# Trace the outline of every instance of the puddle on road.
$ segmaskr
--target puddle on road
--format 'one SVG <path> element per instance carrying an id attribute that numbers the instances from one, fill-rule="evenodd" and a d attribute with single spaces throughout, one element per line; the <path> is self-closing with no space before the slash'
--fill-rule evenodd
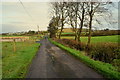
<path id="1" fill-rule="evenodd" d="M 47 49 L 51 49 L 51 46 L 49 45 L 46 46 Z"/>
<path id="2" fill-rule="evenodd" d="M 49 68 L 52 68 L 50 69 L 54 71 L 57 76 L 58 74 L 58 78 L 77 78 L 76 74 L 72 74 L 75 72 L 66 64 L 64 64 L 64 62 L 59 61 L 57 58 L 51 55 L 48 55 L 51 57 L 47 59 L 49 60 L 47 60 L 49 64 L 48 66 L 52 66 Z M 48 59 L 52 58 L 51 59 L 51 60 Z"/>
<path id="3" fill-rule="evenodd" d="M 77 77 L 74 73 L 73 75 L 74 71 L 72 70 L 71 69 L 67 64 L 68 63 L 62 62 L 63 61 L 59 60 L 59 56 L 58 58 L 56 54 L 52 49 L 46 49 L 47 55 L 48 55 L 47 58 L 47 67 L 48 65 L 50 69 L 51 67 L 51 71 L 52 70 L 57 73 L 54 73 L 59 76 L 57 77 L 65 78 L 69 78 L 67 77 L 72 78 L 77 78 Z"/>
<path id="4" fill-rule="evenodd" d="M 48 56 L 49 56 L 53 64 L 55 63 L 55 52 L 54 51 L 50 49 L 46 49 L 47 53 L 48 51 Z"/>

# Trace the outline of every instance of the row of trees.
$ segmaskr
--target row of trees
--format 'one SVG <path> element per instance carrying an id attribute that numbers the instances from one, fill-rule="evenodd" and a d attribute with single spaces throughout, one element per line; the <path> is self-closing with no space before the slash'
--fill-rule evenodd
<path id="1" fill-rule="evenodd" d="M 100 20 L 99 22 L 98 19 L 93 16 L 95 16 L 101 14 L 105 15 L 109 13 L 109 9 L 106 8 L 105 5 L 109 5 L 113 3 L 110 2 L 53 2 L 55 3 L 50 3 L 52 4 L 52 8 L 51 10 L 52 14 L 52 18 L 49 24 L 48 30 L 50 33 L 50 37 L 56 37 L 56 33 L 58 32 L 59 36 L 58 35 L 59 40 L 61 38 L 61 34 L 64 28 L 64 25 L 67 24 L 71 26 L 75 34 L 75 40 L 81 42 L 81 34 L 83 27 L 87 27 L 89 31 L 87 32 L 89 32 L 87 46 L 88 48 L 90 45 L 91 36 L 92 26 L 92 22 L 95 21 L 99 23 L 97 24 L 100 24 Z"/>

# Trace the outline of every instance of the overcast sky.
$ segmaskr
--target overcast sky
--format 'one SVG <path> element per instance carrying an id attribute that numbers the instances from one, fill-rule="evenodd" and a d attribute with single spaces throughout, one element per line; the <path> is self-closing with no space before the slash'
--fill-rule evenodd
<path id="1" fill-rule="evenodd" d="M 46 30 L 49 22 L 49 11 L 48 13 L 49 9 L 48 11 L 49 7 L 49 3 L 45 2 L 23 2 L 23 4 L 25 7 L 27 11 L 25 11 L 25 9 L 23 7 L 20 3 L 21 2 L 3 2 L 2 5 L 2 32 L 11 32 L 24 31 L 33 30 L 37 30 L 37 25 L 39 25 L 40 29 L 41 30 Z"/>
<path id="2" fill-rule="evenodd" d="M 0 4 L 0 13 L 3 13 L 1 14 L 3 15 L 0 14 L 0 24 L 2 24 L 2 32 L 11 32 L 26 31 L 33 30 L 37 31 L 37 25 L 39 25 L 41 31 L 42 30 L 47 30 L 47 27 L 49 23 L 50 19 L 49 12 L 50 6 L 48 2 L 23 2 L 23 4 L 27 11 L 25 11 L 25 10 L 19 1 L 20 0 L 16 0 L 16 2 L 2 2 L 2 4 Z M 118 9 L 114 8 L 111 8 L 112 13 L 114 18 L 109 19 L 106 17 L 107 20 L 113 22 L 117 22 L 118 20 Z M 110 24 L 106 24 L 105 20 L 104 18 L 103 20 L 101 16 L 101 24 L 102 23 L 104 27 L 101 27 L 101 29 L 106 27 L 104 26 L 108 26 L 106 28 L 116 29 L 118 28 L 118 24 L 115 24 L 111 26 Z M 115 4 L 115 8 L 116 7 L 119 5 Z M 97 26 L 99 25 L 94 25 Z M 96 24 L 95 22 L 94 24 Z"/>

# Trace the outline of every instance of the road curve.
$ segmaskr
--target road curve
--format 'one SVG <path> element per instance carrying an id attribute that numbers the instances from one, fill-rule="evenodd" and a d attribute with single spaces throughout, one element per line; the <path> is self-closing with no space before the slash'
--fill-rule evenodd
<path id="1" fill-rule="evenodd" d="M 63 50 L 62 50 L 48 41 L 48 39 L 44 39 L 39 42 L 42 44 L 38 52 L 32 62 L 32 64 L 31 64 L 27 74 L 26 78 L 104 78 L 94 70 L 90 68 L 84 64 L 74 57 Z"/>

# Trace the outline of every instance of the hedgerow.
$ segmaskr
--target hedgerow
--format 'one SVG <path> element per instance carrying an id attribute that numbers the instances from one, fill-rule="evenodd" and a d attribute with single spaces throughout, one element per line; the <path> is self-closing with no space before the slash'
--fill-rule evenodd
<path id="1" fill-rule="evenodd" d="M 86 55 L 95 60 L 97 60 L 107 63 L 114 64 L 112 65 L 116 66 L 117 70 L 120 71 L 120 64 L 119 63 L 117 64 L 118 61 L 120 61 L 120 45 L 119 47 L 118 43 L 109 43 L 111 42 L 105 43 L 95 43 L 90 45 L 90 47 L 89 51 L 87 51 L 86 50 L 86 43 L 81 42 L 81 43 L 74 40 L 66 39 L 54 39 L 55 41 L 60 43 L 66 46 L 68 46 L 73 49 L 75 49 L 81 51 L 85 51 L 87 52 L 86 53 Z"/>
<path id="2" fill-rule="evenodd" d="M 91 67 L 100 73 L 106 78 L 108 78 L 112 80 L 119 80 L 120 78 L 120 72 L 117 71 L 115 67 L 108 63 L 100 62 L 102 61 L 96 61 L 87 56 L 86 56 L 82 54 L 81 53 L 79 50 L 76 50 L 69 47 L 65 46 L 64 45 L 59 43 L 60 42 L 56 42 L 56 40 L 54 41 L 50 39 L 49 39 L 51 42 L 64 50 L 65 50 L 74 56 L 78 58 L 88 65 L 89 66 Z"/>

